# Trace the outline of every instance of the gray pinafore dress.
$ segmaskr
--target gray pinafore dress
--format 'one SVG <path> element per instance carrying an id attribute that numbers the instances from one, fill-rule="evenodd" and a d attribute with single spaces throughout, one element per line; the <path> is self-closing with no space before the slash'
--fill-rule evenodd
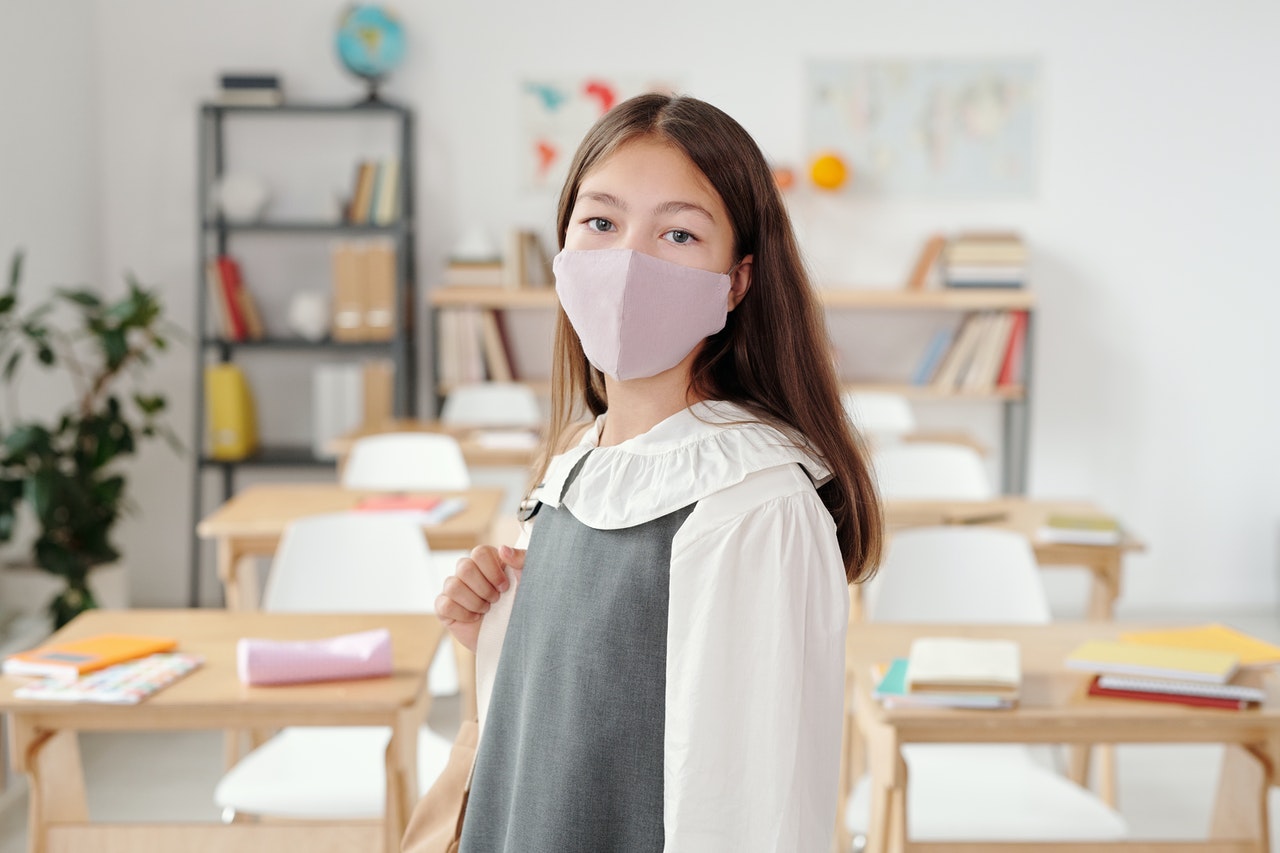
<path id="1" fill-rule="evenodd" d="M 664 845 L 663 796 L 665 695 L 669 581 L 672 540 L 696 504 L 631 528 L 599 531 L 578 521 L 566 507 L 541 504 L 529 544 L 524 569 L 499 660 L 464 823 L 460 853 L 660 853 Z M 563 487 L 565 492 L 591 458 L 590 453 L 577 463 Z"/>

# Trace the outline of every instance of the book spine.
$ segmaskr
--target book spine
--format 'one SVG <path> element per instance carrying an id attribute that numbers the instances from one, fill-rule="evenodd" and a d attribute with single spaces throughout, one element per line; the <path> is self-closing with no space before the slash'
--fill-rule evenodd
<path id="1" fill-rule="evenodd" d="M 245 341 L 248 336 L 248 328 L 239 294 L 239 283 L 234 261 L 228 256 L 224 255 L 217 258 L 219 279 L 223 292 L 228 317 L 230 321 L 231 339 L 235 341 Z"/>

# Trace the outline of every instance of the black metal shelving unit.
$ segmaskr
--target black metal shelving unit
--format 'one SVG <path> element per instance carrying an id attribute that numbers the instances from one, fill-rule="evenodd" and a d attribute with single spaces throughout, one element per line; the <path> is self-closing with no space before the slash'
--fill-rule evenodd
<path id="1" fill-rule="evenodd" d="M 322 352 L 332 355 L 360 355 L 376 352 L 386 354 L 395 364 L 394 411 L 398 418 L 416 413 L 417 366 L 416 343 L 416 260 L 414 242 L 414 124 L 411 109 L 388 101 L 353 103 L 288 103 L 276 106 L 202 104 L 199 110 L 197 189 L 198 265 L 195 327 L 200 338 L 195 368 L 195 448 L 193 484 L 193 516 L 188 597 L 192 608 L 200 605 L 201 545 L 193 526 L 206 514 L 203 499 L 206 473 L 218 472 L 223 502 L 234 495 L 238 468 L 333 468 L 333 460 L 316 457 L 309 446 L 264 445 L 248 458 L 231 462 L 207 457 L 204 371 L 209 362 L 233 362 L 238 352 Z M 208 260 L 228 252 L 232 238 L 240 235 L 269 235 L 292 239 L 312 237 L 388 237 L 396 243 L 396 333 L 390 341 L 350 342 L 280 338 L 235 342 L 210 335 Z M 319 221 L 267 221 L 251 223 L 228 222 L 215 213 L 210 203 L 210 189 L 224 173 L 227 164 L 226 123 L 239 118 L 291 120 L 318 116 L 391 119 L 398 129 L 400 217 L 390 224 L 353 224 Z"/>

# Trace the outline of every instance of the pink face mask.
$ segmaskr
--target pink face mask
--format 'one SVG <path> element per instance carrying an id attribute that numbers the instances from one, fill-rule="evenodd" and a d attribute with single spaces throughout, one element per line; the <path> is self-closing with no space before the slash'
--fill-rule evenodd
<path id="1" fill-rule="evenodd" d="M 562 250 L 553 260 L 557 294 L 592 366 L 619 380 L 651 377 L 678 365 L 701 341 L 725 327 L 730 276 L 688 267 L 628 249 Z"/>

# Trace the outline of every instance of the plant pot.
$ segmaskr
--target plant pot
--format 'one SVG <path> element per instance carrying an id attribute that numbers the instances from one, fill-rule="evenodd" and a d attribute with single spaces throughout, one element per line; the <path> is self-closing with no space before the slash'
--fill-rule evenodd
<path id="1" fill-rule="evenodd" d="M 11 565 L 0 568 L 0 600 L 5 607 L 24 613 L 42 613 L 54 597 L 63 590 L 65 583 L 61 577 L 31 565 Z M 99 606 L 105 609 L 128 609 L 128 574 L 123 563 L 117 562 L 92 569 L 89 576 L 89 585 Z"/>

